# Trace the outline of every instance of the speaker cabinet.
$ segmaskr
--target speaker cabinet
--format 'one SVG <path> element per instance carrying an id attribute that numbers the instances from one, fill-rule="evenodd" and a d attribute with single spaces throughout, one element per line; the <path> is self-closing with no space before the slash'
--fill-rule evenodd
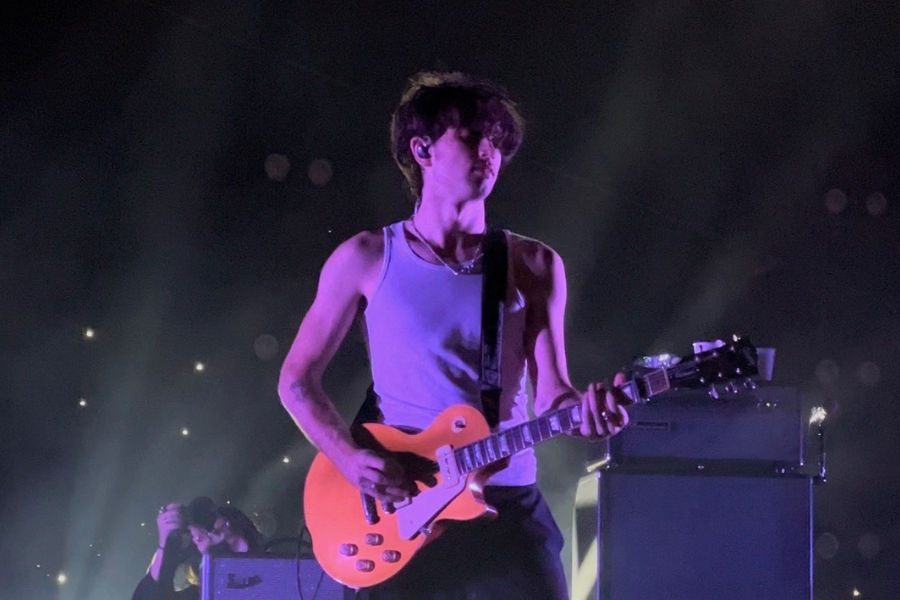
<path id="1" fill-rule="evenodd" d="M 273 556 L 253 557 L 211 557 L 206 555 L 201 564 L 201 600 L 352 600 L 354 592 L 331 579 L 312 558 L 293 558 Z"/>
<path id="2" fill-rule="evenodd" d="M 633 472 L 611 469 L 593 472 L 579 480 L 574 514 L 572 600 L 812 600 L 812 526 L 811 479 L 799 476 L 710 475 Z"/>

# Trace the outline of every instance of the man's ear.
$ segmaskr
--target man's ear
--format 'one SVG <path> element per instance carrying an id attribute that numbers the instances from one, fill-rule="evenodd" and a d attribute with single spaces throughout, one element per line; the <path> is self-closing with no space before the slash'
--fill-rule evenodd
<path id="1" fill-rule="evenodd" d="M 420 166 L 430 165 L 431 159 L 431 139 L 427 136 L 415 136 L 410 141 L 410 149 L 414 159 L 418 162 Z"/>

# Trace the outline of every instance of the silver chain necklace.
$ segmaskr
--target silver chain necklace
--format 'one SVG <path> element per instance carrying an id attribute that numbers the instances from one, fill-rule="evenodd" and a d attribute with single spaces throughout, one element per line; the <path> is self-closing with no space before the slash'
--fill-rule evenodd
<path id="1" fill-rule="evenodd" d="M 480 240 L 478 244 L 475 256 L 471 259 L 462 263 L 459 263 L 457 268 L 455 268 L 440 256 L 430 242 L 427 241 L 424 236 L 417 228 L 412 217 L 409 221 L 414 234 L 429 250 L 434 257 L 442 265 L 455 275 L 467 274 L 473 271 L 479 259 L 483 256 L 482 245 Z"/>

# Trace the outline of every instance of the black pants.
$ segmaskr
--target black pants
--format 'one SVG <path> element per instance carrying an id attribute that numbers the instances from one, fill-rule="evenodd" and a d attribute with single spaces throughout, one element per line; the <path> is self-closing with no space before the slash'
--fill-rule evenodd
<path id="1" fill-rule="evenodd" d="M 560 555 L 564 540 L 537 486 L 502 487 L 490 486 L 485 489 L 486 501 L 500 512 L 496 518 L 450 523 L 447 529 L 438 539 L 424 547 L 399 574 L 384 583 L 361 592 L 359 598 L 369 600 L 564 600 L 568 598 L 565 576 Z"/>

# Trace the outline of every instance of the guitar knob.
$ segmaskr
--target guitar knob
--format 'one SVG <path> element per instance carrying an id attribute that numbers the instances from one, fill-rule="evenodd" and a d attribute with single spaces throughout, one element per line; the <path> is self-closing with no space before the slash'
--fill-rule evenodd
<path id="1" fill-rule="evenodd" d="M 387 550 L 382 553 L 382 560 L 389 563 L 394 563 L 399 561 L 401 556 L 399 551 L 393 550 Z"/>
<path id="2" fill-rule="evenodd" d="M 743 384 L 745 388 L 749 390 L 753 390 L 757 389 L 757 385 L 752 379 L 748 377 L 743 380 Z"/>
<path id="3" fill-rule="evenodd" d="M 736 385 L 732 382 L 728 382 L 725 387 L 726 391 L 731 394 L 737 394 L 738 390 Z"/>
<path id="4" fill-rule="evenodd" d="M 374 570 L 375 565 L 374 561 L 370 560 L 358 560 L 356 563 L 356 570 L 363 572 L 370 572 Z"/>
<path id="5" fill-rule="evenodd" d="M 708 390 L 708 395 L 713 399 L 719 399 L 719 394 L 717 390 L 714 385 L 711 385 Z"/>
<path id="6" fill-rule="evenodd" d="M 370 533 L 365 535 L 364 540 L 366 544 L 371 546 L 380 545 L 384 542 L 384 537 L 380 534 L 374 533 Z"/>
<path id="7" fill-rule="evenodd" d="M 339 551 L 341 555 L 348 556 L 355 556 L 358 552 L 358 546 L 350 543 L 340 544 Z"/>

